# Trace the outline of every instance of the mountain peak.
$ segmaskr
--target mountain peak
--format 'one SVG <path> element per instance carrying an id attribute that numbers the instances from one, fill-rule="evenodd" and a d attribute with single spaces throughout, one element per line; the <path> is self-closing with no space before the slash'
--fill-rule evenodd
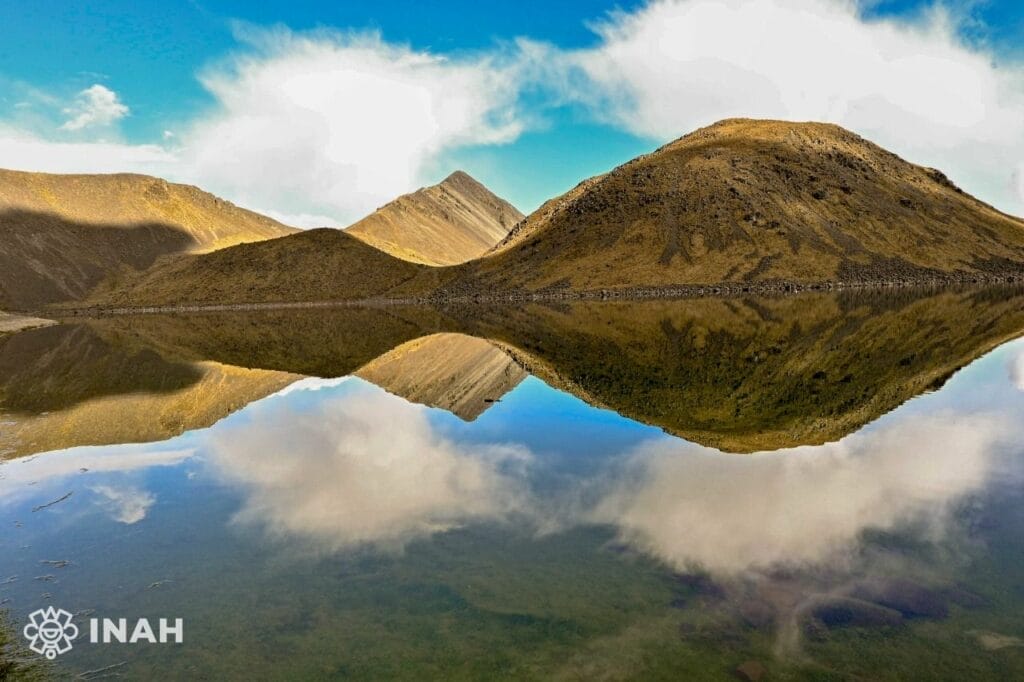
<path id="1" fill-rule="evenodd" d="M 483 186 L 482 184 L 466 172 L 462 170 L 456 170 L 451 173 L 439 184 L 444 185 L 448 185 L 466 183 L 471 183 Z"/>
<path id="2" fill-rule="evenodd" d="M 504 238 L 515 224 L 524 216 L 511 204 L 495 195 L 482 184 L 462 170 L 456 170 L 439 183 L 402 196 L 349 227 L 348 232 L 367 243 L 404 260 L 430 265 L 451 265 L 479 257 Z"/>

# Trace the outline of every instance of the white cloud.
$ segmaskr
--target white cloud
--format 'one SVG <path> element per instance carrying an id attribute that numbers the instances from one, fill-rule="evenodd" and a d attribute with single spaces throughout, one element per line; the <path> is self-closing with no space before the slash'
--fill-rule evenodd
<path id="1" fill-rule="evenodd" d="M 86 128 L 108 126 L 126 116 L 130 113 L 129 108 L 121 102 L 116 92 L 100 84 L 95 84 L 78 93 L 73 105 L 64 109 L 64 113 L 70 117 L 60 128 L 69 131 L 78 131 Z"/>
<path id="2" fill-rule="evenodd" d="M 368 386 L 356 393 L 323 401 L 310 410 L 296 413 L 263 403 L 253 407 L 253 419 L 244 426 L 219 431 L 210 441 L 209 460 L 222 477 L 244 488 L 246 499 L 235 520 L 261 526 L 273 537 L 301 539 L 325 551 L 366 544 L 388 549 L 401 548 L 406 542 L 473 521 L 497 519 L 524 508 L 520 484 L 503 470 L 529 457 L 521 447 L 501 445 L 461 446 L 435 433 L 427 418 L 427 410 Z"/>
<path id="3" fill-rule="evenodd" d="M 887 428 L 858 433 L 837 443 L 736 457 L 671 439 L 654 441 L 638 447 L 625 477 L 620 478 L 593 515 L 594 520 L 617 525 L 626 541 L 682 570 L 698 565 L 715 573 L 730 574 L 779 566 L 810 566 L 841 559 L 856 548 L 863 530 L 890 529 L 912 522 L 927 524 L 934 540 L 942 537 L 954 503 L 967 494 L 981 489 L 997 469 L 996 445 L 1008 431 L 1002 420 L 991 416 L 956 417 L 948 414 L 909 417 Z"/>
<path id="4" fill-rule="evenodd" d="M 347 224 L 397 196 L 425 183 L 425 175 L 442 155 L 461 146 L 502 143 L 514 139 L 522 129 L 516 110 L 519 83 L 514 62 L 497 54 L 449 58 L 386 43 L 377 35 L 319 32 L 300 34 L 284 30 L 240 29 L 239 35 L 247 47 L 203 73 L 200 79 L 216 100 L 215 108 L 161 140 L 165 146 L 106 143 L 67 144 L 49 140 L 37 130 L 0 125 L 0 159 L 5 167 L 52 172 L 91 172 L 128 171 L 158 174 L 169 179 L 194 184 L 246 206 L 303 226 Z M 68 132 L 110 125 L 129 112 L 114 93 L 100 84 L 81 92 L 61 128 Z"/>
<path id="5" fill-rule="evenodd" d="M 83 173 L 139 172 L 167 177 L 181 176 L 181 169 L 177 157 L 171 152 L 157 145 L 136 145 L 114 142 L 57 142 L 0 124 L 0 163 L 6 168 L 21 170 L 61 173 Z"/>
<path id="6" fill-rule="evenodd" d="M 355 219 L 423 182 L 422 174 L 436 157 L 459 146 L 507 142 L 522 129 L 514 111 L 518 92 L 509 66 L 502 66 L 496 57 L 449 59 L 385 43 L 377 35 L 300 34 L 281 30 L 245 32 L 251 49 L 206 72 L 201 79 L 220 107 L 183 135 L 183 159 L 194 181 L 245 204 L 284 213 L 333 216 L 337 224 Z"/>
<path id="7" fill-rule="evenodd" d="M 1024 348 L 1012 355 L 1009 361 L 1009 372 L 1010 380 L 1019 391 L 1024 391 Z"/>
<path id="8" fill-rule="evenodd" d="M 831 121 L 849 128 L 917 163 L 939 167 L 968 191 L 1011 213 L 1024 213 L 1024 64 L 997 59 L 987 48 L 969 46 L 959 37 L 956 17 L 938 9 L 904 20 L 866 18 L 855 0 L 659 0 L 630 13 L 617 12 L 595 26 L 597 45 L 573 51 L 520 39 L 514 47 L 449 57 L 387 43 L 376 34 L 239 29 L 240 49 L 200 75 L 215 104 L 196 119 L 175 124 L 173 136 L 158 141 L 164 146 L 103 143 L 68 146 L 51 142 L 39 126 L 45 115 L 24 112 L 0 127 L 0 157 L 4 166 L 62 172 L 122 170 L 149 173 L 202 186 L 235 202 L 301 226 L 344 225 L 397 196 L 428 182 L 428 174 L 460 147 L 511 142 L 549 106 L 573 101 L 607 124 L 664 141 L 729 116 Z M 97 84 L 83 92 L 63 128 L 82 134 L 114 123 L 128 111 L 113 92 Z M 62 106 L 22 85 L 17 92 L 36 109 Z"/>
<path id="9" fill-rule="evenodd" d="M 174 449 L 154 449 L 150 446 L 140 445 L 125 445 L 116 447 L 83 447 L 50 452 L 0 463 L 0 504 L 15 504 L 32 497 L 40 495 L 40 490 L 54 489 L 59 485 L 69 485 L 75 478 L 85 475 L 132 472 L 155 467 L 168 467 L 175 466 L 194 456 L 195 452 L 192 448 Z"/>
<path id="10" fill-rule="evenodd" d="M 156 497 L 149 492 L 132 487 L 124 488 L 116 488 L 109 486 L 96 486 L 91 490 L 101 497 L 101 504 L 109 513 L 112 519 L 120 523 L 131 525 L 143 520 L 156 501 Z"/>
<path id="11" fill-rule="evenodd" d="M 1024 205 L 1024 162 L 1021 162 L 1018 166 L 1015 172 L 1013 180 L 1015 181 L 1016 189 L 1021 204 Z"/>
<path id="12" fill-rule="evenodd" d="M 308 377 L 298 380 L 272 395 L 277 396 L 284 396 L 299 391 L 317 391 L 334 388 L 343 384 L 349 381 L 352 377 L 346 376 L 345 377 L 331 378 L 326 379 L 314 377 Z"/>
<path id="13" fill-rule="evenodd" d="M 595 28 L 602 40 L 597 47 L 563 54 L 568 69 L 576 71 L 578 78 L 565 80 L 572 96 L 584 102 L 602 119 L 638 134 L 668 140 L 725 117 L 745 117 L 832 121 L 849 128 L 916 162 L 941 168 L 966 189 L 1008 210 L 1020 210 L 1024 203 L 1024 192 L 1014 192 L 1010 178 L 1024 160 L 1024 65 L 996 62 L 989 53 L 968 47 L 957 35 L 957 24 L 946 11 L 934 10 L 912 22 L 863 18 L 858 1 L 845 0 L 661 0 L 631 14 L 617 13 Z"/>

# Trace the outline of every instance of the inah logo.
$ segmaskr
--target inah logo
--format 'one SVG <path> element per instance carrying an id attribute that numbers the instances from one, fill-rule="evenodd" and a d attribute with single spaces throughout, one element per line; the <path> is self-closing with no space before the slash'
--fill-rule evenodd
<path id="1" fill-rule="evenodd" d="M 72 614 L 62 609 L 56 609 L 52 606 L 45 609 L 40 609 L 29 615 L 29 623 L 23 628 L 23 633 L 30 643 L 30 650 L 43 655 L 48 659 L 53 660 L 58 655 L 66 653 L 71 650 L 73 641 L 79 634 L 78 628 L 72 621 Z"/>

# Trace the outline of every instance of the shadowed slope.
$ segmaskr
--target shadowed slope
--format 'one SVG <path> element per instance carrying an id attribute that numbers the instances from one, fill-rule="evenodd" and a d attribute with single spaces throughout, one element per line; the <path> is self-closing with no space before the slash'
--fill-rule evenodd
<path id="1" fill-rule="evenodd" d="M 154 177 L 128 174 L 98 175 L 58 175 L 0 170 L 0 308 L 27 309 L 54 302 L 80 299 L 107 274 L 126 266 L 137 269 L 149 267 L 160 256 L 187 251 L 202 251 L 289 234 L 295 230 L 269 218 L 250 212 L 194 187 L 170 183 Z"/>
<path id="2" fill-rule="evenodd" d="M 291 374 L 226 366 L 215 363 L 190 363 L 167 360 L 152 348 L 131 343 L 116 337 L 103 338 L 87 325 L 79 324 L 43 328 L 0 338 L 0 459 L 71 447 L 163 440 L 194 428 L 205 428 L 245 405 L 287 386 L 300 377 Z"/>
<path id="3" fill-rule="evenodd" d="M 378 249 L 405 260 L 431 265 L 447 265 L 464 262 L 482 255 L 505 237 L 509 231 L 523 216 L 514 206 L 494 194 L 466 173 L 458 170 L 440 183 L 400 197 L 349 227 L 346 231 Z"/>
<path id="4" fill-rule="evenodd" d="M 164 305 L 231 304 L 352 300 L 385 296 L 399 285 L 414 280 L 429 288 L 440 271 L 393 257 L 340 230 L 322 228 L 258 243 L 241 245 L 195 256 L 180 256 L 158 264 L 147 271 L 109 280 L 96 290 L 89 302 L 101 305 Z"/>

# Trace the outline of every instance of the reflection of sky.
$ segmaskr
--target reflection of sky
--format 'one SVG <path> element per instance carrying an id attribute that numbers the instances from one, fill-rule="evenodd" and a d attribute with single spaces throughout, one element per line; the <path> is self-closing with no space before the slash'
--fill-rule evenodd
<path id="1" fill-rule="evenodd" d="M 585 523 L 610 524 L 633 547 L 677 567 L 697 564 L 727 573 L 782 563 L 825 563 L 854 549 L 864 531 L 915 525 L 930 540 L 949 532 L 950 511 L 960 499 L 983 491 L 991 480 L 1021 473 L 1018 455 L 1024 440 L 1019 417 L 1024 395 L 1018 389 L 1024 341 L 1001 347 L 951 379 L 941 391 L 920 397 L 839 443 L 750 456 L 724 455 L 601 410 L 529 378 L 473 423 L 394 397 L 360 379 L 311 381 L 246 407 L 212 427 L 157 444 L 86 448 L 40 455 L 0 465 L 0 521 L 9 527 L 17 520 L 20 535 L 4 539 L 4 552 L 30 543 L 43 556 L 69 546 L 72 531 L 88 537 L 139 532 L 179 535 L 201 520 L 207 541 L 296 540 L 330 552 L 361 545 L 397 549 L 406 542 L 474 523 L 515 522 L 546 533 Z M 73 496 L 49 508 L 31 511 L 68 493 Z M 173 552 L 165 561 L 184 560 Z"/>

